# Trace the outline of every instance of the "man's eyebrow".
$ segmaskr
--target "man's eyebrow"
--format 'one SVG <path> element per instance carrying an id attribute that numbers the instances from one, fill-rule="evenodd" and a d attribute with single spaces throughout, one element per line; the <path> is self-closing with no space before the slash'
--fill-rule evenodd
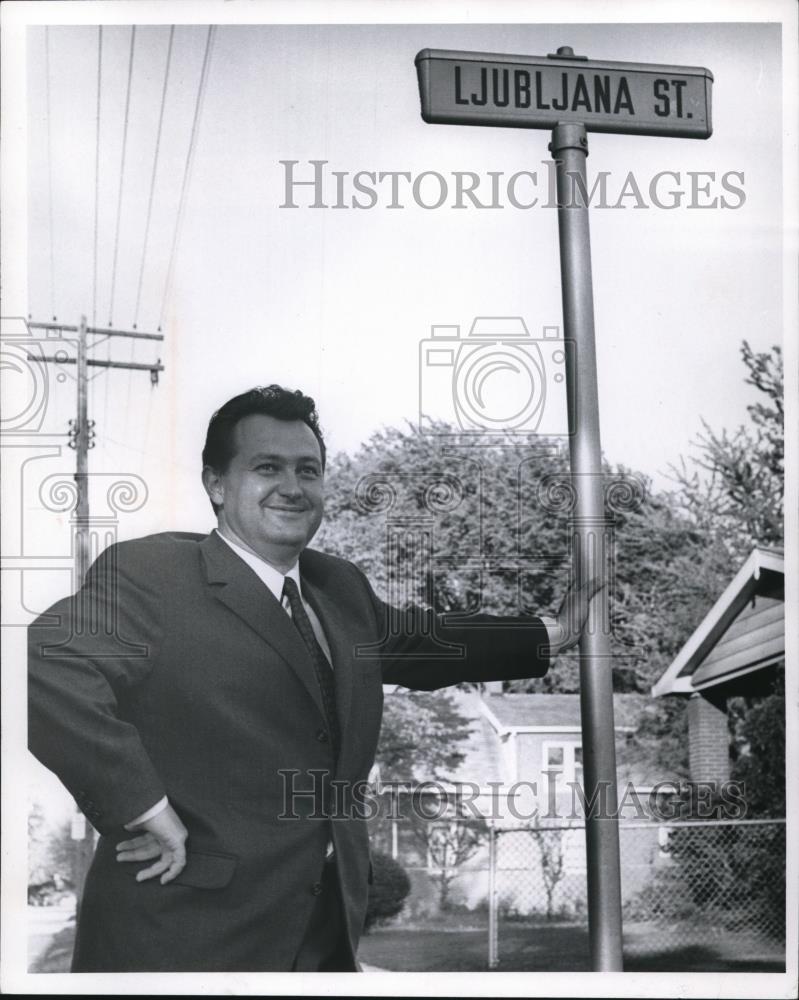
<path id="1" fill-rule="evenodd" d="M 250 462 L 256 462 L 268 460 L 284 462 L 288 461 L 311 462 L 321 465 L 321 461 L 319 456 L 310 454 L 306 455 L 293 456 L 273 453 L 257 453 L 250 458 Z"/>

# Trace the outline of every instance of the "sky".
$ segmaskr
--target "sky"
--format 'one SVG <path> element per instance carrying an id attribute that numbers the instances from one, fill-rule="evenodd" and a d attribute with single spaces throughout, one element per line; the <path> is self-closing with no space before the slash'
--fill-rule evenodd
<path id="1" fill-rule="evenodd" d="M 713 72 L 713 137 L 705 140 L 591 134 L 588 183 L 607 171 L 607 206 L 590 210 L 602 439 L 606 457 L 652 476 L 658 486 L 707 421 L 717 429 L 741 424 L 754 394 L 743 385 L 742 339 L 761 351 L 781 341 L 781 26 L 772 24 L 616 24 L 359 25 L 219 25 L 215 31 L 166 309 L 164 292 L 207 33 L 204 23 L 175 28 L 146 252 L 144 238 L 170 27 L 138 24 L 130 67 L 131 26 L 107 25 L 103 31 L 99 166 L 95 174 L 98 29 L 87 25 L 28 29 L 28 313 L 74 323 L 82 312 L 98 325 L 165 331 L 164 345 L 109 340 L 94 349 L 97 357 L 144 361 L 161 356 L 166 369 L 154 390 L 146 373 L 99 372 L 89 400 L 96 427 L 95 467 L 144 476 L 150 500 L 119 530 L 208 529 L 208 506 L 199 484 L 199 454 L 209 414 L 226 398 L 254 384 L 277 382 L 302 388 L 317 400 L 331 451 L 353 450 L 379 427 L 418 419 L 420 394 L 430 393 L 430 370 L 420 371 L 420 346 L 434 324 L 459 325 L 463 339 L 476 316 L 522 316 L 533 339 L 562 324 L 556 210 L 545 206 L 548 131 L 426 125 L 421 119 L 413 56 L 424 47 L 546 54 L 564 43 L 590 58 L 705 66 Z M 335 170 L 343 174 L 344 203 L 353 198 L 352 176 L 361 171 L 437 172 L 448 182 L 448 199 L 439 209 L 419 207 L 405 181 L 394 210 L 386 181 L 372 209 L 336 208 Z M 455 171 L 476 172 L 488 203 L 491 171 L 503 173 L 501 209 L 453 208 Z M 325 208 L 310 208 L 314 194 L 308 185 L 291 189 L 295 207 L 285 207 L 288 160 L 299 181 L 315 177 L 311 161 L 325 161 Z M 518 201 L 539 194 L 539 205 L 526 210 L 509 203 L 506 178 L 519 171 L 536 171 L 538 182 L 518 181 Z M 681 207 L 659 209 L 647 193 L 651 180 L 662 171 L 661 202 L 670 204 L 670 189 L 683 191 Z M 643 194 L 643 208 L 630 195 L 618 201 L 630 170 Z M 710 193 L 692 194 L 691 172 L 708 172 Z M 429 177 L 419 189 L 419 199 L 434 204 L 438 183 Z M 75 387 L 67 379 L 55 404 L 70 411 Z M 98 211 L 95 279 L 95 178 Z M 558 388 L 550 382 L 553 413 Z"/>

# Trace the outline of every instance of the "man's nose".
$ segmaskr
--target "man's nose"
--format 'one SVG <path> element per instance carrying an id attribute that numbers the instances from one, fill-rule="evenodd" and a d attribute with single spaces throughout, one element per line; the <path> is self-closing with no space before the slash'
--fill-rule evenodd
<path id="1" fill-rule="evenodd" d="M 282 495 L 289 497 L 297 497 L 302 495 L 302 490 L 298 479 L 295 473 L 289 470 L 285 470 L 283 475 L 280 481 L 279 490 Z"/>

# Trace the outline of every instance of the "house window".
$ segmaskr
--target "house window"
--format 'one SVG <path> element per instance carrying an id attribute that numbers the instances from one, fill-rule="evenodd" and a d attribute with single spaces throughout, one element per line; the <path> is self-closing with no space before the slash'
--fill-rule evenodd
<path id="1" fill-rule="evenodd" d="M 579 782 L 582 786 L 583 776 L 583 764 L 582 747 L 577 742 L 558 742 L 548 741 L 543 744 L 543 771 L 557 772 L 557 782 Z"/>

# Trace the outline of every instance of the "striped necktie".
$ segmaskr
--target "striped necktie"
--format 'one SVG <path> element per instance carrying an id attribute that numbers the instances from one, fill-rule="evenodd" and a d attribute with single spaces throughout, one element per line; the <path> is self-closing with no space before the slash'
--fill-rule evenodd
<path id="1" fill-rule="evenodd" d="M 340 744 L 340 731 L 336 707 L 335 684 L 334 672 L 314 633 L 312 625 L 304 606 L 296 583 L 291 577 L 284 577 L 283 596 L 288 599 L 292 619 L 309 653 L 316 672 L 329 729 L 334 759 L 338 759 Z"/>

